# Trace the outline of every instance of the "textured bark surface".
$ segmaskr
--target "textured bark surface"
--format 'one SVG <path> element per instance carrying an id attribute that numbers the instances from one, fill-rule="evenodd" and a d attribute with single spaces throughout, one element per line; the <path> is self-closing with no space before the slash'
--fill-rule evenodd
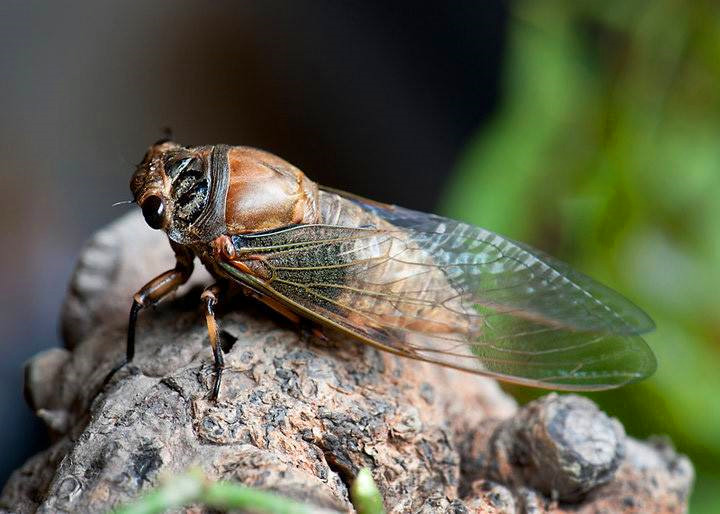
<path id="1" fill-rule="evenodd" d="M 550 395 L 521 409 L 490 380 L 384 354 L 331 333 L 331 343 L 302 336 L 295 327 L 261 307 L 240 298 L 220 312 L 227 366 L 218 404 L 205 399 L 212 380 L 212 360 L 200 308 L 198 284 L 211 281 L 200 269 L 174 299 L 140 315 L 136 359 L 103 387 L 103 378 L 123 356 L 127 314 L 133 292 L 149 279 L 173 265 L 172 254 L 162 234 L 148 230 L 138 213 L 131 213 L 98 234 L 83 251 L 62 315 L 67 349 L 53 349 L 35 357 L 26 368 L 26 394 L 30 403 L 55 436 L 54 446 L 30 459 L 5 485 L 0 505 L 10 512 L 100 512 L 134 498 L 166 476 L 197 465 L 211 478 L 235 480 L 341 512 L 352 512 L 347 485 L 360 467 L 369 466 L 390 512 L 548 512 L 577 511 L 680 512 L 685 509 L 693 474 L 691 463 L 662 442 L 641 443 L 625 437 L 622 427 L 582 397 Z"/>

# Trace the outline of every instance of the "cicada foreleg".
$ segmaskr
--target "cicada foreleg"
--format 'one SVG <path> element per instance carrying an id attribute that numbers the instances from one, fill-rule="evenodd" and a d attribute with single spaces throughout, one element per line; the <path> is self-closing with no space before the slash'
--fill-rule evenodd
<path id="1" fill-rule="evenodd" d="M 204 290 L 201 296 L 201 300 L 204 305 L 204 309 L 209 338 L 213 353 L 214 361 L 214 369 L 215 373 L 213 387 L 209 398 L 214 402 L 218 398 L 224 364 L 224 358 L 222 348 L 219 339 L 219 333 L 215 313 L 215 307 L 217 304 L 220 296 L 224 289 L 223 285 L 219 283 L 215 283 Z"/>
<path id="2" fill-rule="evenodd" d="M 126 357 L 123 362 L 113 368 L 104 380 L 106 384 L 117 371 L 133 360 L 135 352 L 135 337 L 138 314 L 143 308 L 155 304 L 173 292 L 190 278 L 193 270 L 193 254 L 188 250 L 182 247 L 173 245 L 176 255 L 176 267 L 160 274 L 142 287 L 133 297 L 133 302 L 130 310 L 126 346 Z"/>

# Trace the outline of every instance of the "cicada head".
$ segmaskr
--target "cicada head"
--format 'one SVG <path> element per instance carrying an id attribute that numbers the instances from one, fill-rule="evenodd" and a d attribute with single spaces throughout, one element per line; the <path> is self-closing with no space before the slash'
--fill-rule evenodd
<path id="1" fill-rule="evenodd" d="M 263 231 L 294 224 L 316 222 L 319 218 L 317 207 L 317 187 L 298 169 L 272 154 L 248 147 L 232 147 L 225 145 L 185 147 L 170 141 L 161 141 L 150 147 L 131 179 L 130 186 L 136 202 L 141 208 L 146 221 L 151 228 L 165 230 L 171 240 L 182 244 L 207 243 L 220 235 Z"/>
<path id="2" fill-rule="evenodd" d="M 201 240 L 205 234 L 198 230 L 200 218 L 210 207 L 211 178 L 208 162 L 212 147 L 201 147 L 187 148 L 171 141 L 160 141 L 150 147 L 132 177 L 130 185 L 135 201 L 141 207 L 145 220 L 151 228 L 165 230 L 173 240 L 185 244 Z M 216 226 L 214 232 L 220 232 L 222 227 Z M 217 222 L 216 215 L 212 221 Z"/>

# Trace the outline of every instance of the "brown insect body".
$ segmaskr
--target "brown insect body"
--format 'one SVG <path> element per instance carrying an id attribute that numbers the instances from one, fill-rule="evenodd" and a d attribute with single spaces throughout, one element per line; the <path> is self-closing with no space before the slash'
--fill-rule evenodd
<path id="1" fill-rule="evenodd" d="M 184 148 L 170 141 L 152 146 L 131 180 L 131 189 L 138 204 L 142 205 L 149 196 L 158 196 L 164 201 L 166 210 L 163 227 L 173 241 L 182 244 L 208 243 L 220 235 L 265 231 L 293 224 L 318 222 L 319 218 L 317 207 L 317 186 L 299 170 L 285 161 L 267 152 L 247 147 L 231 147 L 224 145 Z"/>
<path id="2" fill-rule="evenodd" d="M 655 370 L 654 356 L 637 334 L 652 329 L 652 320 L 621 296 L 539 252 L 488 231 L 445 218 L 391 206 L 319 187 L 293 165 L 267 152 L 247 147 L 223 145 L 184 147 L 170 141 L 152 145 L 131 179 L 131 189 L 150 227 L 165 230 L 177 257 L 178 266 L 145 285 L 135 296 L 130 318 L 127 361 L 133 359 L 135 319 L 140 308 L 158 301 L 189 278 L 196 255 L 219 282 L 202 294 L 217 373 L 213 395 L 217 397 L 223 365 L 213 308 L 228 283 L 238 285 L 288 317 L 303 317 L 345 332 L 362 341 L 394 353 L 520 383 L 562 389 L 603 389 L 640 379 Z"/>
<path id="3" fill-rule="evenodd" d="M 390 229 L 390 225 L 346 199 L 331 192 L 322 191 L 297 168 L 275 155 L 250 147 L 219 145 L 212 147 L 183 148 L 173 143 L 167 142 L 152 147 L 133 178 L 131 187 L 139 205 L 151 195 L 160 196 L 165 205 L 169 237 L 173 242 L 189 246 L 216 278 L 234 278 L 217 266 L 218 251 L 222 252 L 230 235 L 263 232 L 294 225 L 326 223 L 330 225 L 352 227 L 372 226 Z M 235 261 L 236 266 L 263 279 L 269 279 L 267 272 L 252 254 Z M 407 265 L 387 261 L 384 266 L 377 267 L 371 272 L 379 278 L 401 278 Z M 364 259 L 375 258 L 392 251 L 388 243 L 367 247 Z M 414 321 L 415 325 L 422 326 L 431 331 L 449 331 L 448 327 L 436 316 L 433 321 Z M 432 283 L 427 274 L 418 281 L 417 287 L 429 289 Z M 437 272 L 434 281 L 444 281 L 443 273 Z M 422 256 L 422 262 L 429 262 L 428 256 Z"/>

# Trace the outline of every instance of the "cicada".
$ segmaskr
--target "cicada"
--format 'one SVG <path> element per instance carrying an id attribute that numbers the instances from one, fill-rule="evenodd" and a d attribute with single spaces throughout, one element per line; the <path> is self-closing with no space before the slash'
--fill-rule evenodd
<path id="1" fill-rule="evenodd" d="M 315 184 L 299 169 L 271 153 L 244 146 L 213 145 L 188 147 L 162 140 L 150 147 L 131 179 L 131 189 L 149 227 L 165 231 L 176 257 L 176 266 L 150 281 L 134 295 L 129 320 L 126 361 L 134 357 L 136 321 L 140 310 L 161 300 L 190 278 L 196 256 L 216 280 L 201 295 L 214 361 L 215 378 L 210 396 L 217 400 L 224 364 L 215 315 L 216 305 L 231 287 L 237 287 L 294 321 L 308 320 L 313 326 L 333 329 L 371 346 L 394 354 L 528 386 L 575 391 L 603 390 L 634 382 L 649 376 L 656 368 L 655 356 L 640 335 L 654 328 L 651 318 L 623 296 L 538 250 L 485 229 L 440 216 L 377 202 Z"/>

